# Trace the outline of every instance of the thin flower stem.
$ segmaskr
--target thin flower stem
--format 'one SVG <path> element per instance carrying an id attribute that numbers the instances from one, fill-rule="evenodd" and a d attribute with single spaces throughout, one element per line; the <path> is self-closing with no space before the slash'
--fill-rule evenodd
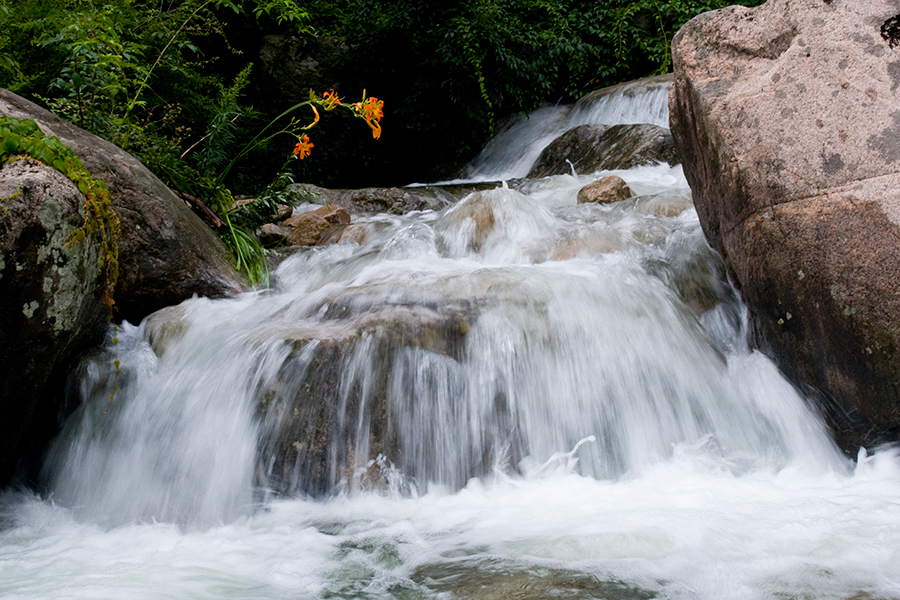
<path id="1" fill-rule="evenodd" d="M 309 99 L 292 106 L 276 117 L 253 138 L 232 160 L 222 171 L 216 178 L 216 182 L 222 182 L 230 170 L 237 162 L 241 158 L 250 151 L 280 134 L 288 131 L 285 129 L 280 130 L 262 139 L 263 134 L 271 128 L 278 120 L 292 112 L 298 108 L 312 103 Z"/>

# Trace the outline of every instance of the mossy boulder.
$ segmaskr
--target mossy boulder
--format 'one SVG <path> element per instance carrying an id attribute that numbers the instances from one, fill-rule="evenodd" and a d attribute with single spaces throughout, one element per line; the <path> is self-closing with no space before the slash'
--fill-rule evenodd
<path id="1" fill-rule="evenodd" d="M 109 312 L 103 301 L 106 280 L 98 276 L 100 249 L 93 236 L 76 243 L 71 236 L 84 222 L 84 198 L 73 182 L 59 172 L 36 161 L 22 158 L 0 166 L 0 338 L 3 342 L 0 346 L 0 481 L 6 483 L 21 459 L 34 460 L 56 428 L 68 369 L 81 353 L 102 341 L 106 331 Z"/>
<path id="2" fill-rule="evenodd" d="M 94 178 L 104 182 L 109 192 L 111 203 L 122 224 L 119 245 L 119 278 L 114 294 L 116 309 L 115 318 L 138 322 L 153 311 L 178 303 L 194 295 L 213 297 L 228 296 L 245 288 L 242 280 L 232 267 L 228 250 L 215 234 L 172 191 L 131 155 L 116 146 L 57 117 L 48 111 L 6 90 L 0 89 L 0 113 L 18 119 L 32 119 L 45 134 L 56 137 L 74 151 Z"/>

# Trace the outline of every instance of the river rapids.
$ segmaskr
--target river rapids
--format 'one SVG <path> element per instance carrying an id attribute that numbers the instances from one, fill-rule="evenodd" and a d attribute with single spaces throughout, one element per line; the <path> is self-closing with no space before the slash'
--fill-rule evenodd
<path id="1" fill-rule="evenodd" d="M 72 393 L 82 400 L 51 447 L 43 472 L 46 494 L 9 490 L 0 494 L 0 597 L 7 599 L 503 599 L 866 600 L 900 598 L 900 458 L 893 447 L 847 459 L 835 446 L 819 412 L 788 383 L 769 359 L 747 346 L 747 312 L 702 234 L 681 168 L 662 164 L 617 171 L 637 197 L 610 205 L 576 205 L 577 190 L 606 172 L 522 180 L 543 146 L 562 131 L 584 122 L 665 124 L 665 86 L 613 96 L 586 110 L 547 108 L 504 130 L 456 183 L 491 181 L 440 211 L 354 217 L 363 241 L 297 250 L 274 270 L 272 288 L 225 300 L 193 299 L 153 316 L 140 325 L 124 323 L 80 369 Z"/>

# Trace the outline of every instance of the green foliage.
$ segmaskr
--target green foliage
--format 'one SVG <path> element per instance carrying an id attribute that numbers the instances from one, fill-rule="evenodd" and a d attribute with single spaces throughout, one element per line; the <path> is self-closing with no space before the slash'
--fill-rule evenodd
<path id="1" fill-rule="evenodd" d="M 147 47 L 124 38 L 121 23 L 115 20 L 116 8 L 105 6 L 100 9 L 70 14 L 66 23 L 55 35 L 42 37 L 40 45 L 66 49 L 67 56 L 58 76 L 51 86 L 62 94 L 51 102 L 52 108 L 86 129 L 107 133 L 115 127 L 117 120 L 121 119 L 121 106 L 128 101 L 128 96 L 136 94 L 147 71 L 143 55 Z"/>
<path id="2" fill-rule="evenodd" d="M 83 225 L 71 234 L 70 242 L 79 243 L 92 235 L 100 247 L 99 273 L 105 276 L 104 302 L 110 307 L 114 304 L 113 294 L 119 272 L 118 255 L 119 220 L 110 203 L 109 195 L 103 182 L 94 179 L 74 152 L 54 137 L 45 136 L 32 120 L 22 120 L 0 115 L 0 164 L 21 156 L 31 157 L 58 170 L 74 182 L 85 198 L 84 210 L 85 218 Z"/>
<path id="3" fill-rule="evenodd" d="M 258 0 L 253 10 L 254 15 L 258 18 L 263 15 L 274 16 L 276 20 L 279 24 L 286 22 L 301 24 L 309 21 L 310 15 L 306 8 L 302 6 L 293 0 Z"/>
<path id="4" fill-rule="evenodd" d="M 299 36 L 308 41 L 329 34 L 331 47 L 343 49 L 330 59 L 335 65 L 327 77 L 341 90 L 365 89 L 389 100 L 389 129 L 375 154 L 364 145 L 370 135 L 344 117 L 362 114 L 346 112 L 317 126 L 313 160 L 291 160 L 286 171 L 301 180 L 337 187 L 389 185 L 447 177 L 476 153 L 502 119 L 548 102 L 571 101 L 596 88 L 671 69 L 670 43 L 677 29 L 692 16 L 733 3 L 755 5 L 763 0 L 323 0 L 311 3 L 298 0 L 119 0 L 105 4 L 88 0 L 17 0 L 13 11 L 9 0 L 0 0 L 0 85 L 44 103 L 56 113 L 121 146 L 139 158 L 174 189 L 203 199 L 227 224 L 220 233 L 235 253 L 235 263 L 260 274 L 265 264 L 251 242 L 255 219 L 243 208 L 233 211 L 232 190 L 253 194 L 274 177 L 283 161 L 291 134 L 299 141 L 308 121 L 306 94 L 291 98 L 264 68 L 252 67 L 264 35 Z"/>
<path id="5" fill-rule="evenodd" d="M 252 285 L 268 283 L 268 269 L 266 264 L 264 250 L 256 237 L 242 227 L 232 224 L 226 213 L 226 221 L 228 225 L 228 237 L 222 236 L 232 250 L 236 260 L 236 269 L 245 271 Z"/>
<path id="6" fill-rule="evenodd" d="M 410 165 L 416 179 L 450 176 L 452 167 L 468 160 L 484 144 L 497 122 L 517 112 L 529 111 L 546 102 L 571 101 L 596 88 L 671 70 L 670 42 L 680 25 L 699 13 L 731 4 L 761 4 L 760 0 L 360 0 L 349 15 L 343 30 L 348 47 L 344 62 L 354 84 L 366 78 L 378 84 L 378 93 L 391 97 L 392 138 L 385 163 Z M 437 152 L 442 164 L 423 165 L 420 156 L 432 156 Z"/>
<path id="7" fill-rule="evenodd" d="M 196 154 L 196 167 L 204 176 L 211 177 L 229 159 L 234 150 L 238 119 L 251 115 L 252 111 L 240 105 L 239 101 L 242 90 L 248 85 L 252 64 L 248 64 L 238 75 L 230 87 L 220 86 L 220 90 L 216 100 L 212 118 L 209 123 L 206 135 L 184 152 L 183 157 L 199 146 L 201 151 Z"/>
<path id="8" fill-rule="evenodd" d="M 292 175 L 286 171 L 282 171 L 273 180 L 253 201 L 234 207 L 229 214 L 230 219 L 233 224 L 246 230 L 252 231 L 271 220 L 272 216 L 278 212 L 279 205 L 294 206 L 296 196 L 288 191 L 288 186 L 294 183 Z"/>
<path id="9" fill-rule="evenodd" d="M 20 80 L 24 80 L 24 75 L 21 70 L 20 65 L 13 57 L 6 53 L 0 51 L 0 71 L 5 71 L 15 79 Z M 8 34 L 0 29 L 0 48 L 5 48 L 9 47 L 10 41 Z M 0 3 L 0 18 L 7 19 L 10 17 L 10 8 L 4 4 Z"/>
<path id="10" fill-rule="evenodd" d="M 239 96 L 248 83 L 251 69 L 248 64 L 227 87 L 220 76 L 209 76 L 198 45 L 211 36 L 222 36 L 221 10 L 241 14 L 247 10 L 300 24 L 308 17 L 294 0 L 188 0 L 159 4 L 138 0 L 121 0 L 113 5 L 102 5 L 80 0 L 61 0 L 53 3 L 26 2 L 21 18 L 7 9 L 0 12 L 0 67 L 20 64 L 10 53 L 18 53 L 28 65 L 43 62 L 53 65 L 53 78 L 41 77 L 42 85 L 32 86 L 33 94 L 56 113 L 132 152 L 177 190 L 202 198 L 229 224 L 221 236 L 233 250 L 238 267 L 246 270 L 253 283 L 264 282 L 265 265 L 259 246 L 248 232 L 234 230 L 226 217 L 234 199 L 217 170 L 232 157 L 241 143 L 239 117 L 252 121 L 253 111 L 239 105 Z M 26 39 L 37 42 L 27 52 L 28 44 L 16 46 Z"/>

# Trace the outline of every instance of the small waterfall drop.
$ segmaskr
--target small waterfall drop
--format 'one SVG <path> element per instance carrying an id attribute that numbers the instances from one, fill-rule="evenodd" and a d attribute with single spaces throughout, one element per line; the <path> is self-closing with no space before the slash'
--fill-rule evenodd
<path id="1" fill-rule="evenodd" d="M 580 100 L 573 106 L 561 106 L 545 107 L 512 120 L 499 131 L 482 151 L 464 170 L 464 180 L 469 181 L 495 181 L 525 177 L 543 149 L 552 141 L 568 130 L 581 125 L 592 124 L 614 125 L 647 123 L 668 128 L 668 97 L 672 82 L 667 76 L 619 85 L 607 91 L 590 94 Z"/>

